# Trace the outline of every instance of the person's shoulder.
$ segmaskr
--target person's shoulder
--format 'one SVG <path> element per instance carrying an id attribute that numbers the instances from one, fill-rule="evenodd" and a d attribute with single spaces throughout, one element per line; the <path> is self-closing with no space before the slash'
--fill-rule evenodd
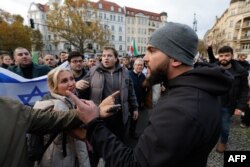
<path id="1" fill-rule="evenodd" d="M 9 65 L 8 70 L 12 71 L 16 71 L 18 68 L 18 66 L 16 65 L 12 66 L 10 66 Z"/>
<path id="2" fill-rule="evenodd" d="M 129 71 L 130 76 L 131 75 L 134 75 L 134 72 L 133 71 Z"/>
<path id="3" fill-rule="evenodd" d="M 33 108 L 36 109 L 45 109 L 47 107 L 55 105 L 53 104 L 55 103 L 51 100 L 45 100 L 43 101 L 38 101 L 34 104 Z"/>
<path id="4" fill-rule="evenodd" d="M 231 64 L 232 62 L 232 68 L 238 73 L 242 74 L 243 75 L 247 75 L 248 73 L 247 69 L 242 66 L 237 60 L 232 60 Z"/>
<path id="5" fill-rule="evenodd" d="M 0 97 L 0 105 L 2 110 L 6 112 L 14 112 L 12 113 L 16 112 L 15 113 L 26 111 L 30 111 L 31 107 L 30 109 L 30 106 L 28 106 L 24 105 L 17 100 L 11 99 L 13 98 L 5 97 Z"/>
<path id="6" fill-rule="evenodd" d="M 50 70 L 49 66 L 40 64 L 35 64 L 35 63 L 32 65 L 38 69 L 46 70 Z"/>
<path id="7" fill-rule="evenodd" d="M 88 71 L 88 73 L 94 73 L 96 71 L 100 72 L 101 71 L 102 71 L 101 67 L 98 65 L 94 66 L 92 66 Z"/>

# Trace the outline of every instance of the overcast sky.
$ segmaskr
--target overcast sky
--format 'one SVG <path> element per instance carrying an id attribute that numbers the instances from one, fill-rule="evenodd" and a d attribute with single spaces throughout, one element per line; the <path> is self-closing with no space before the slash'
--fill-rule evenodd
<path id="1" fill-rule="evenodd" d="M 220 17 L 223 12 L 229 7 L 230 0 L 205 0 L 207 1 L 199 0 L 108 0 L 114 2 L 123 7 L 126 6 L 136 8 L 153 12 L 159 13 L 163 11 L 168 12 L 168 21 L 178 22 L 187 24 L 193 28 L 194 13 L 196 13 L 196 18 L 198 22 L 197 31 L 199 38 L 203 38 L 206 31 L 212 27 L 215 21 L 216 16 Z M 0 8 L 9 12 L 12 14 L 19 14 L 27 20 L 27 15 L 28 9 L 32 1 L 33 2 L 44 4 L 49 1 L 47 0 L 2 0 L 1 3 Z M 92 0 L 97 1 L 99 0 Z"/>

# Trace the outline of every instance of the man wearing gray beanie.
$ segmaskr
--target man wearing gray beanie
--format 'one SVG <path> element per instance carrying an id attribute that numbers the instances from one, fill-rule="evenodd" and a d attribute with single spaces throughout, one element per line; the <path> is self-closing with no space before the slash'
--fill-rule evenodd
<path id="1" fill-rule="evenodd" d="M 149 44 L 154 46 L 168 56 L 176 59 L 187 65 L 192 66 L 193 64 L 194 58 L 197 53 L 198 42 L 198 38 L 196 34 L 193 29 L 186 25 L 177 23 L 169 22 L 167 25 L 159 29 L 153 33 L 148 43 Z"/>
<path id="2" fill-rule="evenodd" d="M 198 38 L 195 32 L 189 26 L 182 24 L 169 22 L 167 25 L 155 31 L 149 41 L 144 59 L 148 64 L 147 79 L 148 85 L 163 83 L 167 89 L 166 93 L 161 97 L 151 113 L 148 125 L 139 139 L 137 144 L 134 149 L 128 148 L 113 135 L 105 126 L 104 122 L 98 118 L 98 109 L 78 99 L 72 94 L 68 94 L 74 101 L 77 105 L 79 110 L 79 116 L 86 125 L 87 129 L 87 139 L 92 145 L 94 150 L 105 160 L 106 166 L 113 167 L 178 167 L 205 167 L 207 163 L 207 157 L 219 138 L 221 122 L 219 109 L 220 109 L 218 97 L 228 91 L 231 86 L 232 78 L 219 67 L 201 67 L 193 69 L 193 60 L 197 52 Z"/>

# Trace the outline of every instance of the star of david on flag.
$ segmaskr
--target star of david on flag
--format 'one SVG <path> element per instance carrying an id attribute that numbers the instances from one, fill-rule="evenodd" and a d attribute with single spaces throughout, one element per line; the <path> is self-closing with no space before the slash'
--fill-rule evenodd
<path id="1" fill-rule="evenodd" d="M 42 99 L 43 96 L 49 92 L 49 90 L 47 84 L 47 75 L 36 78 L 31 79 L 27 79 L 20 76 L 10 71 L 0 67 L 0 96 L 4 96 L 9 97 L 13 99 L 15 99 L 26 105 L 34 105 L 35 102 Z M 58 67 L 56 68 L 67 68 L 68 64 L 69 63 L 64 63 Z"/>

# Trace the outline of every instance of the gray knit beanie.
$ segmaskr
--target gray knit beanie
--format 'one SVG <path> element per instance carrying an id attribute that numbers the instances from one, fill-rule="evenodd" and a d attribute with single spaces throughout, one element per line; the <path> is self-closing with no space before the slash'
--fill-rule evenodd
<path id="1" fill-rule="evenodd" d="M 194 61 L 194 57 L 195 57 L 197 53 L 198 43 L 198 39 L 197 35 L 193 29 L 186 25 L 178 23 L 168 22 L 165 26 L 160 28 L 154 32 L 149 40 L 148 44 L 152 45 L 164 53 L 168 56 L 180 61 L 185 64 L 188 65 L 192 66 Z"/>

